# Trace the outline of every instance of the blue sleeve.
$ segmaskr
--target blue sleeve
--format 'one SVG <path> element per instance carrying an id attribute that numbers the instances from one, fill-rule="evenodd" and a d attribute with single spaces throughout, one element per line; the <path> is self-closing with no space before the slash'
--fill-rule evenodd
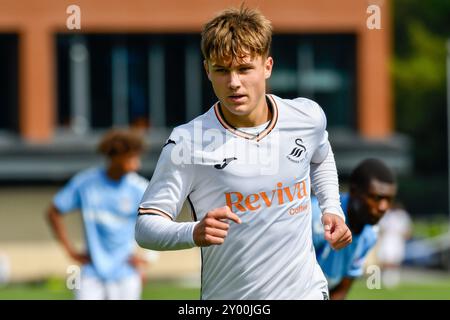
<path id="1" fill-rule="evenodd" d="M 53 203 L 58 210 L 62 213 L 67 213 L 81 208 L 81 202 L 79 188 L 79 183 L 77 177 L 74 177 L 56 194 L 53 200 Z"/>
<path id="2" fill-rule="evenodd" d="M 355 278 L 359 277 L 363 275 L 363 268 L 366 258 L 365 254 L 364 256 L 354 259 L 348 271 L 347 276 L 354 278 Z"/>
<path id="3" fill-rule="evenodd" d="M 365 237 L 363 245 L 360 252 L 355 256 L 350 266 L 348 271 L 347 276 L 355 278 L 363 275 L 363 269 L 367 256 L 370 251 L 374 246 L 376 244 L 377 238 L 376 234 L 371 232 L 367 237 Z"/>
<path id="4" fill-rule="evenodd" d="M 145 179 L 144 178 L 140 178 L 134 189 L 135 190 L 134 195 L 136 200 L 135 203 L 135 207 L 134 211 L 138 212 L 140 202 L 145 192 L 149 182 Z"/>

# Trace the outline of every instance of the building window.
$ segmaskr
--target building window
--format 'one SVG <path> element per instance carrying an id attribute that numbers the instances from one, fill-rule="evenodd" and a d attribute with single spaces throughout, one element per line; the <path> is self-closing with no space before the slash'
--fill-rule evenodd
<path id="1" fill-rule="evenodd" d="M 191 120 L 205 111 L 217 100 L 204 70 L 200 48 L 200 34 L 58 34 L 56 38 L 58 62 L 58 124 L 81 134 L 94 130 L 116 126 L 131 126 L 147 128 L 172 127 Z M 270 92 L 288 98 L 302 96 L 310 98 L 320 103 L 327 115 L 329 127 L 356 128 L 355 121 L 355 37 L 350 35 L 274 35 L 272 50 L 275 64 L 272 76 L 268 83 Z"/>
<path id="2" fill-rule="evenodd" d="M 0 110 L 1 114 L 0 119 L 0 131 L 18 133 L 18 62 L 17 60 L 18 54 L 18 36 L 15 34 L 0 34 Z"/>
<path id="3" fill-rule="evenodd" d="M 204 80 L 201 52 L 199 47 L 200 35 L 184 35 L 88 34 L 78 35 L 58 34 L 57 39 L 58 126 L 69 128 L 78 133 L 82 134 L 94 129 L 99 129 L 113 126 L 158 127 L 173 127 L 191 119 L 203 112 L 204 97 L 202 91 Z"/>
<path id="4" fill-rule="evenodd" d="M 269 88 L 271 92 L 286 98 L 304 97 L 312 99 L 321 105 L 326 114 L 329 128 L 341 128 L 356 130 L 356 56 L 355 35 L 282 35 L 278 34 L 273 36 L 272 53 L 275 62 L 272 75 L 269 81 Z"/>

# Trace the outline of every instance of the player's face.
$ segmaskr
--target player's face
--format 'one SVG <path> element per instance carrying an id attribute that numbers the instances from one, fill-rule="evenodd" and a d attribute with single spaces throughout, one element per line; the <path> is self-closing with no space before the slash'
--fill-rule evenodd
<path id="1" fill-rule="evenodd" d="M 391 206 L 393 202 L 397 190 L 396 185 L 379 181 L 374 179 L 370 182 L 369 187 L 367 191 L 360 194 L 359 198 L 361 202 L 361 214 L 363 218 L 365 223 L 373 225 L 378 223 L 385 213 Z"/>
<path id="2" fill-rule="evenodd" d="M 242 62 L 232 61 L 203 61 L 208 77 L 212 84 L 214 91 L 222 106 L 235 116 L 245 116 L 251 114 L 256 108 L 265 106 L 266 80 L 270 77 L 274 60 L 270 57 L 255 56 L 254 59 L 247 55 Z"/>

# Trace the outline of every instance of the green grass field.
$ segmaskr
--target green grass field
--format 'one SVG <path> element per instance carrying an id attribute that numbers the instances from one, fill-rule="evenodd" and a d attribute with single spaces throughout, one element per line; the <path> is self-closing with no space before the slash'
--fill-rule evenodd
<path id="1" fill-rule="evenodd" d="M 433 281 L 421 283 L 409 282 L 404 282 L 394 289 L 373 289 L 371 290 L 367 288 L 365 280 L 360 280 L 355 282 L 349 295 L 348 299 L 353 300 L 450 300 L 450 274 L 449 278 L 444 281 Z"/>
<path id="2" fill-rule="evenodd" d="M 10 299 L 11 300 L 29 300 L 37 299 L 41 300 L 52 300 L 56 299 L 60 300 L 73 299 L 73 294 L 70 290 L 66 289 L 64 282 L 62 280 L 52 279 L 44 282 L 29 284 L 16 284 L 5 287 L 0 287 L 0 300 Z M 143 299 L 154 300 L 199 300 L 200 292 L 199 288 L 191 288 L 171 283 L 155 282 L 150 282 L 145 287 L 143 293 Z"/>
<path id="3" fill-rule="evenodd" d="M 355 283 L 350 293 L 348 298 L 354 300 L 390 300 L 395 299 L 400 300 L 409 299 L 414 300 L 443 299 L 450 300 L 450 274 L 449 279 L 445 281 L 433 281 L 422 283 L 411 283 L 405 282 L 395 289 L 377 289 L 369 290 L 366 286 L 365 280 L 360 280 Z M 66 289 L 62 280 L 52 279 L 44 282 L 32 284 L 17 284 L 0 288 L 0 300 L 10 299 L 14 300 L 21 299 L 29 300 L 40 299 L 47 300 L 60 299 L 72 299 L 72 292 Z M 154 300 L 199 300 L 199 288 L 190 288 L 172 283 L 156 282 L 151 282 L 144 288 L 143 299 Z"/>

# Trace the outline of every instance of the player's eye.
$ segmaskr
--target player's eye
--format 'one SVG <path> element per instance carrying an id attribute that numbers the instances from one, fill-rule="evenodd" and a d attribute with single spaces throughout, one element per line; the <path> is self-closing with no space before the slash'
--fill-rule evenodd
<path id="1" fill-rule="evenodd" d="M 373 194 L 369 194 L 368 196 L 374 201 L 376 202 L 380 202 L 381 200 L 385 200 L 389 202 L 389 203 L 392 202 L 393 198 L 389 196 Z"/>

